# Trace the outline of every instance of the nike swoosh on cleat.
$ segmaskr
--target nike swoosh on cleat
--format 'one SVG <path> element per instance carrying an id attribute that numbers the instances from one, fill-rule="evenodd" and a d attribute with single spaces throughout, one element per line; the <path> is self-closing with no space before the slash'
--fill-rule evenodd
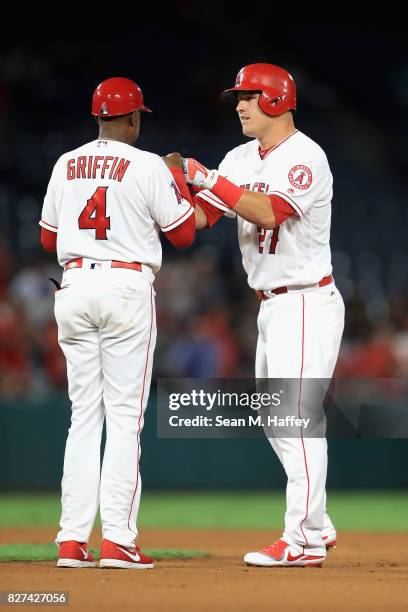
<path id="1" fill-rule="evenodd" d="M 79 547 L 82 552 L 84 556 L 84 560 L 87 560 L 88 558 L 88 552 L 82 548 L 80 547 Z"/>
<path id="2" fill-rule="evenodd" d="M 132 560 L 136 562 L 138 562 L 140 561 L 140 557 L 137 553 L 134 555 L 127 550 L 118 546 L 118 549 L 122 551 L 124 553 Z"/>
<path id="3" fill-rule="evenodd" d="M 292 562 L 292 561 L 296 561 L 305 556 L 302 554 L 300 554 L 296 556 L 292 557 L 291 552 L 290 554 L 290 550 L 287 556 L 287 561 Z"/>

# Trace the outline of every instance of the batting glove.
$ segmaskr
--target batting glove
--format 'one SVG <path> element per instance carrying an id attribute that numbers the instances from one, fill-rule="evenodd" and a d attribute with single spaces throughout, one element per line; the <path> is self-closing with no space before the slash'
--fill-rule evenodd
<path id="1" fill-rule="evenodd" d="M 200 189 L 207 189 L 211 190 L 214 186 L 218 179 L 218 172 L 215 170 L 209 170 L 193 158 L 183 158 L 183 169 L 185 177 L 187 183 L 197 187 Z"/>

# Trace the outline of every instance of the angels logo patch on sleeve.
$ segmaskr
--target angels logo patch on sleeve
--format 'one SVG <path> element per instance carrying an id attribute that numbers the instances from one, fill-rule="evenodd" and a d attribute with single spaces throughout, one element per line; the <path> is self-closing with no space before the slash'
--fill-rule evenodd
<path id="1" fill-rule="evenodd" d="M 178 187 L 175 182 L 176 181 L 172 181 L 170 184 L 171 187 L 174 191 L 177 199 L 177 203 L 180 204 L 183 202 L 183 198 L 180 192 Z"/>
<path id="2" fill-rule="evenodd" d="M 312 174 L 311 169 L 304 165 L 295 165 L 289 172 L 288 177 L 291 184 L 294 188 L 302 190 L 306 190 L 311 186 L 312 182 Z"/>

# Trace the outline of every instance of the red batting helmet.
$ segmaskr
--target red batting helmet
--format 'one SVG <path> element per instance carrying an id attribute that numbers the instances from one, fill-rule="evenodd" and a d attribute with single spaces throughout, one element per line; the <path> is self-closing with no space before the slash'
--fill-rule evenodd
<path id="1" fill-rule="evenodd" d="M 272 116 L 277 116 L 289 110 L 296 110 L 296 88 L 295 83 L 291 75 L 284 69 L 276 65 L 263 63 L 256 63 L 243 67 L 239 72 L 237 76 L 235 86 L 222 92 L 221 99 L 227 102 L 237 102 L 237 93 L 240 91 L 251 91 L 260 93 L 258 103 L 261 110 L 266 114 Z"/>
<path id="2" fill-rule="evenodd" d="M 139 86 L 134 82 L 126 78 L 120 77 L 114 77 L 106 80 L 99 84 L 93 93 L 92 104 L 92 113 L 94 116 L 111 117 L 129 114 L 135 111 L 140 110 L 148 112 L 152 112 L 148 107 L 144 106 L 143 94 Z"/>

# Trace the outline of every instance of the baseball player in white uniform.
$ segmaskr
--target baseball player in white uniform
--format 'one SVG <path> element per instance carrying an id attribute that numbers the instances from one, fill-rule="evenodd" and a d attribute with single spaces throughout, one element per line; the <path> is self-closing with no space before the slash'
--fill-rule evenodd
<path id="1" fill-rule="evenodd" d="M 249 285 L 261 299 L 258 320 L 259 331 L 255 369 L 257 378 L 296 378 L 299 382 L 296 411 L 302 416 L 302 380 L 306 378 L 331 379 L 336 363 L 344 325 L 344 303 L 332 276 L 331 254 L 329 246 L 332 190 L 332 177 L 325 153 L 314 141 L 294 127 L 293 117 L 296 107 L 296 91 L 293 79 L 283 68 L 269 64 L 253 64 L 243 68 L 239 73 L 234 87 L 223 92 L 222 100 L 235 103 L 244 134 L 253 139 L 227 153 L 217 170 L 208 170 L 191 157 L 183 161 L 186 179 L 199 193 L 195 197 L 199 218 L 197 229 L 211 226 L 227 211 L 228 216 L 237 215 L 239 242 Z M 301 429 L 298 437 L 269 439 L 287 474 L 287 508 L 282 538 L 258 552 L 247 553 L 244 558 L 246 564 L 261 566 L 320 566 L 326 557 L 326 549 L 336 544 L 336 531 L 325 509 L 326 497 L 327 439 L 306 437 Z"/>
<path id="2" fill-rule="evenodd" d="M 56 542 L 59 546 L 58 567 L 94 567 L 95 563 L 87 545 L 97 511 L 100 506 L 103 536 L 100 567 L 141 569 L 153 567 L 153 561 L 136 546 L 137 529 L 136 524 L 141 492 L 140 461 L 140 436 L 149 393 L 156 336 L 154 277 L 160 268 L 162 256 L 159 230 L 163 231 L 175 246 L 186 247 L 193 241 L 195 230 L 194 209 L 180 193 L 172 175 L 160 157 L 133 147 L 139 133 L 141 111 L 151 112 L 144 105 L 142 93 L 137 84 L 125 78 L 111 78 L 100 84 L 93 94 L 92 113 L 98 120 L 100 133 L 97 139 L 63 155 L 55 164 L 45 197 L 40 224 L 42 228 L 41 242 L 47 250 L 57 250 L 58 260 L 63 269 L 61 286 L 54 297 L 59 342 L 67 361 L 69 395 L 72 402 L 72 420 L 66 445 L 62 486 L 62 514 Z M 106 442 L 102 470 L 100 464 L 100 446 L 104 419 L 106 419 Z"/>

